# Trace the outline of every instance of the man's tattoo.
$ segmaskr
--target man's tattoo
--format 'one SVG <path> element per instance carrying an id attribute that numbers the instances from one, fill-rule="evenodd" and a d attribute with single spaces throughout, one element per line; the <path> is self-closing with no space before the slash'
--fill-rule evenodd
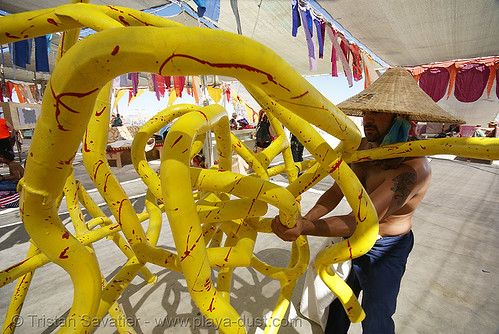
<path id="1" fill-rule="evenodd" d="M 402 205 L 410 193 L 409 186 L 414 185 L 416 178 L 416 174 L 409 172 L 405 172 L 401 174 L 392 179 L 394 181 L 394 185 L 391 189 L 394 193 L 394 197 L 397 201 L 397 204 Z"/>

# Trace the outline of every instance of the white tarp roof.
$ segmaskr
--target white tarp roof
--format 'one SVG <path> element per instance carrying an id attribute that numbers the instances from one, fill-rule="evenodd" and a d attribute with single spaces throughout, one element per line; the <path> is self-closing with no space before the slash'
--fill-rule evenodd
<path id="1" fill-rule="evenodd" d="M 390 65 L 412 66 L 447 60 L 499 55 L 499 0 L 391 0 L 360 0 L 356 1 L 344 0 L 315 0 L 321 7 L 359 41 Z M 302 74 L 330 73 L 331 68 L 330 59 L 331 46 L 326 37 L 325 59 L 319 62 L 318 73 L 311 73 L 308 69 L 307 49 L 303 29 L 300 29 L 297 38 L 291 37 L 291 0 L 237 0 L 243 35 L 250 37 L 270 47 Z M 0 0 L 0 9 L 10 13 L 53 7 L 69 3 L 69 0 L 26 0 L 20 1 Z M 154 0 L 94 0 L 90 2 L 99 5 L 115 5 L 142 10 L 176 1 Z M 231 6 L 231 0 L 221 0 L 220 6 L 221 10 L 219 22 L 214 22 L 220 29 L 237 33 L 236 22 Z M 198 8 L 193 0 L 185 0 L 193 9 Z M 195 25 L 196 21 L 192 20 L 190 25 Z"/>
<path id="2" fill-rule="evenodd" d="M 499 55 L 499 1 L 495 0 L 361 0 L 354 1 L 347 0 L 316 0 L 320 5 L 340 24 L 358 40 L 387 63 L 392 66 L 412 66 L 457 59 L 464 59 Z"/>
<path id="3" fill-rule="evenodd" d="M 306 0 L 315 6 L 322 9 L 340 24 L 339 28 L 348 32 L 390 66 L 413 66 L 456 59 L 464 59 L 499 55 L 499 0 L 356 0 Z M 324 59 L 318 59 L 318 72 L 309 72 L 307 44 L 303 28 L 299 27 L 297 37 L 291 37 L 292 21 L 291 0 L 220 0 L 220 20 L 212 23 L 221 29 L 237 33 L 237 26 L 231 3 L 237 2 L 243 35 L 257 40 L 276 52 L 302 75 L 331 73 L 331 42 L 325 38 Z M 0 0 L 0 9 L 10 13 L 53 7 L 69 3 L 69 0 L 26 0 L 20 1 Z M 94 0 L 90 2 L 99 5 L 116 5 L 141 10 L 170 3 L 181 3 L 175 0 Z M 490 118 L 491 99 L 480 104 L 451 103 L 452 101 L 439 102 L 444 109 L 458 116 L 462 113 L 470 113 L 478 107 L 485 110 L 482 114 Z M 173 19 L 189 26 L 197 26 L 201 23 L 184 13 Z M 16 72 L 17 80 L 32 81 L 34 72 L 24 71 L 26 78 L 22 77 L 22 70 Z M 7 79 L 12 78 L 9 67 L 9 58 L 7 54 L 5 71 Z M 187 4 L 196 11 L 197 6 L 193 0 L 183 0 L 182 4 Z"/>

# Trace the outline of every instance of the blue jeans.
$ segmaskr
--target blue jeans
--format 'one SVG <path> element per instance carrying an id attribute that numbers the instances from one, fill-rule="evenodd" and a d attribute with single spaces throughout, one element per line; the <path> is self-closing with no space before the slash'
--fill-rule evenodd
<path id="1" fill-rule="evenodd" d="M 397 299 L 401 280 L 404 273 L 408 256 L 413 247 L 414 239 L 412 231 L 404 235 L 392 237 L 384 237 L 378 240 L 370 251 L 364 255 L 353 260 L 353 269 L 348 278 L 347 282 L 357 296 L 363 290 L 362 306 L 367 316 L 362 323 L 363 334 L 390 334 L 395 333 L 395 326 L 391 316 L 395 313 Z M 325 332 L 328 334 L 347 333 L 350 322 L 340 302 L 337 298 L 330 306 L 328 321 Z"/>
<path id="2" fill-rule="evenodd" d="M 0 191 L 16 191 L 17 186 L 18 182 L 17 181 L 9 180 L 2 180 L 4 181 L 0 181 Z"/>

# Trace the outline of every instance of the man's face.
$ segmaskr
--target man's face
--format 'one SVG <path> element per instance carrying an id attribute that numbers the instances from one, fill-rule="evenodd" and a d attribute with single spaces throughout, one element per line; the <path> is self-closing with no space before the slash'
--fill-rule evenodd
<path id="1" fill-rule="evenodd" d="M 381 142 L 392 126 L 393 120 L 397 115 L 390 113 L 382 113 L 380 112 L 366 111 L 363 117 L 363 121 L 364 129 L 365 136 L 368 142 Z"/>

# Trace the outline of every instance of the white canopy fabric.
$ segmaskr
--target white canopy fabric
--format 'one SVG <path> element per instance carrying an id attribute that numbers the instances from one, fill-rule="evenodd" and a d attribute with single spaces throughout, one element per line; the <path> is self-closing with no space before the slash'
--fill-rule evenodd
<path id="1" fill-rule="evenodd" d="M 344 0 L 296 0 L 305 6 L 310 5 L 323 11 L 324 17 L 333 19 L 346 31 L 390 66 L 414 66 L 457 59 L 466 59 L 499 55 L 499 1 L 495 0 L 390 0 L 360 0 L 356 1 Z M 316 72 L 310 71 L 307 44 L 303 27 L 299 27 L 297 37 L 291 37 L 292 25 L 292 0 L 220 0 L 220 16 L 218 21 L 210 21 L 220 29 L 236 33 L 238 29 L 235 12 L 236 7 L 239 15 L 242 34 L 260 42 L 276 52 L 302 75 L 331 74 L 331 41 L 325 37 L 324 58 L 318 59 Z M 485 108 L 479 113 L 471 111 L 478 105 L 452 103 L 452 98 L 438 104 L 455 116 L 478 123 L 487 121 L 486 117 L 475 118 L 480 114 L 490 116 L 495 101 L 485 101 L 479 106 Z M 0 9 L 10 13 L 15 13 L 67 4 L 70 0 L 26 0 L 20 1 L 0 0 Z M 92 0 L 91 3 L 99 5 L 114 5 L 143 10 L 169 3 L 181 3 L 175 0 Z M 171 19 L 189 26 L 201 26 L 200 22 L 185 13 Z M 17 71 L 16 79 L 30 82 L 34 75 L 32 71 Z M 9 66 L 9 55 L 5 54 L 5 76 L 12 80 L 13 74 Z M 186 4 L 196 11 L 197 6 L 193 0 L 182 0 L 182 4 Z M 317 39 L 314 35 L 315 50 L 317 54 Z M 342 72 L 342 66 L 338 63 L 338 71 Z M 467 117 L 461 115 L 464 107 Z M 52 42 L 57 44 L 57 35 Z M 38 80 L 43 74 L 37 73 Z"/>
<path id="2" fill-rule="evenodd" d="M 316 0 L 337 22 L 360 42 L 391 66 L 413 66 L 456 59 L 464 59 L 499 55 L 499 2 L 495 0 L 365 0 L 351 1 L 347 0 Z"/>
<path id="3" fill-rule="evenodd" d="M 347 31 L 390 66 L 413 66 L 455 59 L 463 59 L 499 55 L 499 2 L 494 0 L 399 0 L 395 1 L 379 0 L 360 0 L 356 1 L 344 0 L 308 0 L 318 4 Z M 326 41 L 324 60 L 318 62 L 318 72 L 309 72 L 307 47 L 303 29 L 299 28 L 297 37 L 291 37 L 291 0 L 231 0 L 237 5 L 243 34 L 260 42 L 277 52 L 301 74 L 326 74 L 331 72 L 331 47 L 328 37 Z M 20 1 L 0 0 L 0 9 L 10 13 L 15 13 L 68 4 L 69 0 L 26 0 Z M 168 0 L 92 0 L 91 3 L 99 5 L 115 5 L 143 10 L 177 1 Z M 213 23 L 221 29 L 237 33 L 236 20 L 229 0 L 220 0 L 220 20 Z M 196 19 L 187 19 L 185 14 L 180 18 L 182 23 L 189 25 L 199 24 Z M 193 9 L 198 8 L 193 0 L 185 0 Z"/>

